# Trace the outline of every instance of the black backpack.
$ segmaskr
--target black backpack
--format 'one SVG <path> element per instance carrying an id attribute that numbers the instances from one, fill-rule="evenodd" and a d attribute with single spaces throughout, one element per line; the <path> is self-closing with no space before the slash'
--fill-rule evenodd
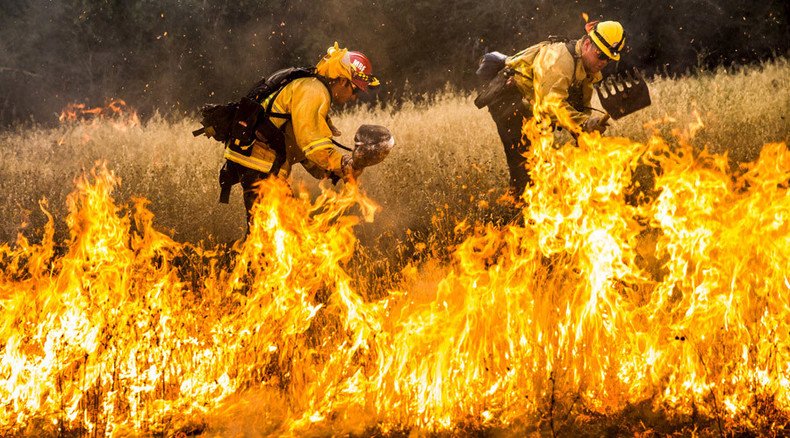
<path id="1" fill-rule="evenodd" d="M 203 106 L 200 111 L 201 117 L 201 128 L 192 132 L 194 136 L 205 135 L 223 143 L 232 150 L 245 156 L 250 156 L 252 149 L 252 144 L 258 132 L 267 140 L 267 144 L 274 150 L 277 156 L 270 172 L 276 174 L 285 161 L 285 141 L 283 132 L 271 122 L 270 117 L 290 119 L 290 115 L 272 111 L 272 105 L 278 94 L 287 84 L 296 79 L 308 77 L 316 77 L 314 69 L 300 68 L 288 68 L 280 70 L 258 82 L 240 101 L 217 105 L 211 104 Z M 269 103 L 265 109 L 261 103 L 271 96 Z"/>
<path id="2" fill-rule="evenodd" d="M 476 75 L 481 83 L 478 88 L 478 92 L 474 102 L 477 108 L 481 109 L 503 99 L 505 95 L 518 96 L 520 101 L 520 94 L 515 87 L 508 84 L 510 78 L 517 73 L 505 67 L 507 56 L 495 51 L 484 54 L 479 64 Z M 573 57 L 575 71 L 578 58 L 575 53 L 575 47 L 576 41 L 565 37 L 551 35 L 546 40 L 551 43 L 562 42 Z M 582 89 L 578 86 L 570 89 L 568 101 L 573 107 L 579 110 L 584 109 Z"/>

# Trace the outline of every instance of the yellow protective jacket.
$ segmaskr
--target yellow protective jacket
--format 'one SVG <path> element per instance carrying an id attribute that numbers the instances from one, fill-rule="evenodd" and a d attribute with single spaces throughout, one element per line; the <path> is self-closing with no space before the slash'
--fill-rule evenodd
<path id="1" fill-rule="evenodd" d="M 574 47 L 574 55 L 569 51 L 564 42 L 542 42 L 526 49 L 506 59 L 506 66 L 517 72 L 513 79 L 526 101 L 526 105 L 531 108 L 538 102 L 536 108 L 540 114 L 548 115 L 552 121 L 572 131 L 577 131 L 579 126 L 588 120 L 591 112 L 590 107 L 594 84 L 602 80 L 602 74 L 588 75 L 580 59 L 581 55 L 582 40 L 578 40 Z"/>
<path id="2" fill-rule="evenodd" d="M 261 103 L 266 109 L 271 98 L 275 96 L 272 112 L 291 115 L 290 120 L 274 117 L 269 118 L 277 127 L 284 130 L 286 149 L 286 159 L 278 172 L 278 176 L 289 177 L 293 163 L 301 163 L 313 176 L 322 177 L 328 172 L 340 175 L 342 155 L 335 150 L 331 139 L 333 135 L 328 115 L 331 103 L 331 97 L 328 89 L 318 78 L 308 77 L 294 80 L 286 85 L 278 94 L 269 97 Z M 266 173 L 270 172 L 276 157 L 275 151 L 267 145 L 266 139 L 259 136 L 254 142 L 250 156 L 246 156 L 226 147 L 224 157 L 243 166 Z"/>

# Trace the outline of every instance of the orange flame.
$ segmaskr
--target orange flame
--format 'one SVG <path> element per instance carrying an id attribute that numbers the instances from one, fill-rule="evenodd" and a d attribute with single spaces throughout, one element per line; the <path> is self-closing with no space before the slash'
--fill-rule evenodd
<path id="1" fill-rule="evenodd" d="M 91 121 L 101 119 L 111 120 L 117 123 L 118 127 L 127 126 L 137 126 L 141 123 L 135 110 L 129 108 L 126 102 L 122 99 L 111 99 L 104 107 L 95 107 L 91 108 L 83 103 L 76 103 L 68 104 L 60 113 L 58 119 L 61 123 L 74 123 L 82 121 Z"/>
<path id="2" fill-rule="evenodd" d="M 784 143 L 766 144 L 758 160 L 732 175 L 725 158 L 697 152 L 684 140 L 675 145 L 655 136 L 646 143 L 581 133 L 577 147 L 554 148 L 552 136 L 531 130 L 533 185 L 524 192 L 523 223 L 505 226 L 458 224 L 471 235 L 453 250 L 450 260 L 436 259 L 404 269 L 400 286 L 380 299 L 363 299 L 354 276 L 356 208 L 369 220 L 375 207 L 351 184 L 339 193 L 326 189 L 316 201 L 293 195 L 283 182 L 263 183 L 249 237 L 234 247 L 206 249 L 178 243 L 152 228 L 153 216 L 139 199 L 129 213 L 114 204 L 111 195 L 118 178 L 100 165 L 89 179 L 81 178 L 69 200 L 69 240 L 54 243 L 52 217 L 39 244 L 20 237 L 15 246 L 0 246 L 0 300 L 2 307 L 0 370 L 0 430 L 6 433 L 71 431 L 110 434 L 232 433 L 234 417 L 261 434 L 323 435 L 411 430 L 417 432 L 501 428 L 551 432 L 572 414 L 582 423 L 591 415 L 614 415 L 629 406 L 646 403 L 672 417 L 694 416 L 712 420 L 720 430 L 778 434 L 787 427 L 790 411 L 790 285 L 786 271 L 790 257 L 790 152 Z M 634 169 L 645 162 L 655 167 L 655 189 L 637 202 L 628 202 Z M 254 421 L 240 415 L 254 411 Z"/>

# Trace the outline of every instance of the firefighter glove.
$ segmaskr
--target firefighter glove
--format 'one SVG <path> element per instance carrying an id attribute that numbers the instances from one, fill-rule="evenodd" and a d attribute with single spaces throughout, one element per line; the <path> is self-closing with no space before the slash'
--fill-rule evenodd
<path id="1" fill-rule="evenodd" d="M 357 162 L 355 166 L 354 157 L 350 154 L 347 154 L 342 157 L 341 162 L 341 171 L 343 178 L 349 178 L 347 177 L 357 178 L 361 175 L 364 169 L 364 166 L 360 166 Z"/>

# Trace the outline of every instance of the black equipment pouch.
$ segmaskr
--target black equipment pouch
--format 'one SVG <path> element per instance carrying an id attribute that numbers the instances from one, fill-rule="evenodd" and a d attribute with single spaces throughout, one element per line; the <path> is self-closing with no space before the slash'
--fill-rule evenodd
<path id="1" fill-rule="evenodd" d="M 202 126 L 200 129 L 193 131 L 193 136 L 205 135 L 223 143 L 227 141 L 230 137 L 230 133 L 233 125 L 238 106 L 238 102 L 232 102 L 225 104 L 212 104 L 204 105 L 200 110 L 201 120 L 200 122 Z"/>
<path id="2" fill-rule="evenodd" d="M 219 202 L 228 205 L 232 186 L 240 182 L 240 177 L 238 171 L 231 166 L 230 162 L 226 161 L 220 171 L 219 176 L 220 193 Z"/>
<path id="3" fill-rule="evenodd" d="M 255 139 L 255 134 L 258 126 L 260 115 L 264 112 L 262 106 L 257 102 L 249 98 L 245 97 L 238 103 L 230 133 L 228 147 L 232 150 L 245 156 L 250 156 L 252 149 L 252 144 Z"/>

